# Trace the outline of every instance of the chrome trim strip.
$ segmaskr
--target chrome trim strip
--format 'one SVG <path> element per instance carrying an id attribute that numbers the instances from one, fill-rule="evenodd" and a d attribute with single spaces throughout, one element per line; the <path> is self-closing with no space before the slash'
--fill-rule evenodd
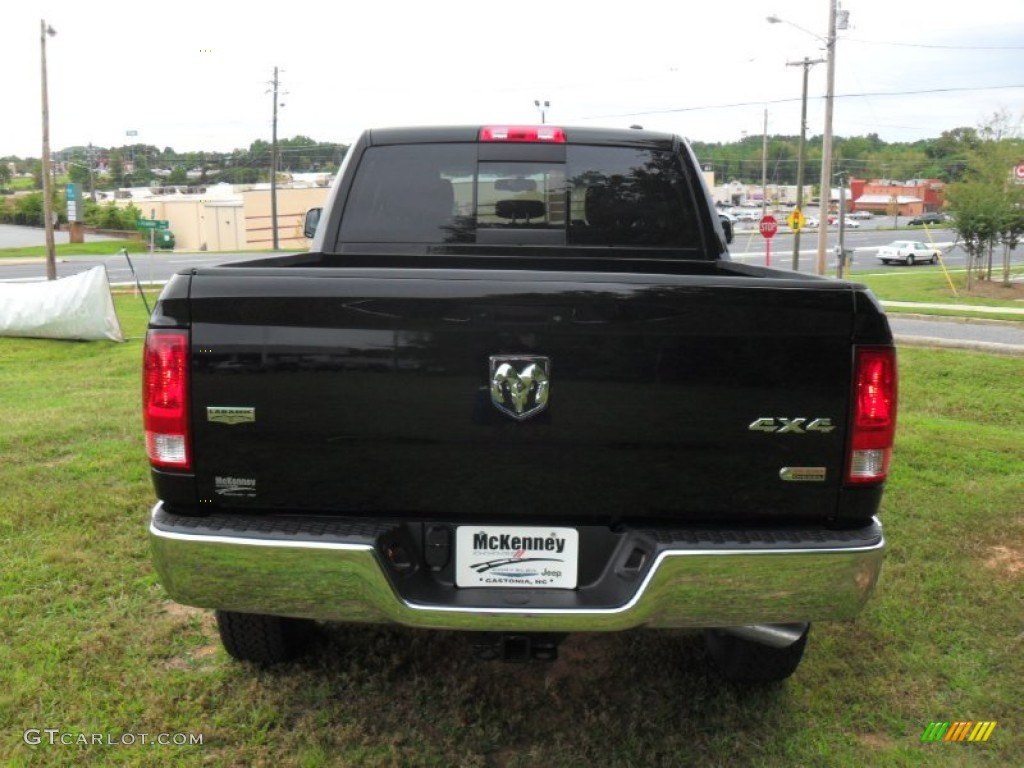
<path id="1" fill-rule="evenodd" d="M 268 539 L 214 535 L 185 534 L 167 531 L 158 528 L 151 516 L 150 527 L 150 532 L 154 537 L 198 543 L 213 543 L 248 546 L 257 546 L 277 548 L 352 551 L 360 551 L 373 552 L 373 547 L 369 545 L 349 544 L 334 542 L 290 542 Z"/>

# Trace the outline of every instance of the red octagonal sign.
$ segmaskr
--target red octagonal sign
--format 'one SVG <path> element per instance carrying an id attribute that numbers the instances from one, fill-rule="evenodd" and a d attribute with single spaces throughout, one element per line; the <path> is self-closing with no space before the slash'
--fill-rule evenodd
<path id="1" fill-rule="evenodd" d="M 776 219 L 770 215 L 766 215 L 760 219 L 759 225 L 759 229 L 762 236 L 767 239 L 771 239 L 776 233 L 778 229 L 778 225 Z"/>

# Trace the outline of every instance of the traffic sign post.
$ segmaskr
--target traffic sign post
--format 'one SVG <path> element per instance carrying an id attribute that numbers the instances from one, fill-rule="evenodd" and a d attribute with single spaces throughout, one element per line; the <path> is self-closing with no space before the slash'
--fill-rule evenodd
<path id="1" fill-rule="evenodd" d="M 766 215 L 759 221 L 759 230 L 761 234 L 765 239 L 766 243 L 766 266 L 771 267 L 771 239 L 777 233 L 778 227 L 776 219 L 770 215 Z"/>

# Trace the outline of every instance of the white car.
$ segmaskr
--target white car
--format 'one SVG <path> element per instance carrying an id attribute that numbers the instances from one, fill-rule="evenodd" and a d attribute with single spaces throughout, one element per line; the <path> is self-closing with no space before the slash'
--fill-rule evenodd
<path id="1" fill-rule="evenodd" d="M 933 264 L 937 263 L 941 255 L 940 249 L 920 241 L 910 241 L 900 240 L 878 248 L 876 256 L 884 264 L 889 264 L 895 261 L 901 262 L 908 266 L 912 266 L 916 263 L 927 262 Z"/>

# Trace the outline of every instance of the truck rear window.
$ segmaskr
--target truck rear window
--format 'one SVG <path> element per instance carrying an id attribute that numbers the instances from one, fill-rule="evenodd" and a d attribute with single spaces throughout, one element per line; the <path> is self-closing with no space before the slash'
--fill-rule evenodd
<path id="1" fill-rule="evenodd" d="M 686 248 L 699 247 L 700 237 L 691 189 L 685 178 L 680 158 L 672 152 L 642 148 L 578 145 L 566 145 L 565 162 L 539 161 L 478 161 L 476 143 L 375 146 L 363 153 L 343 214 L 340 239 L 344 243 L 403 243 L 436 244 L 455 243 Z"/>

